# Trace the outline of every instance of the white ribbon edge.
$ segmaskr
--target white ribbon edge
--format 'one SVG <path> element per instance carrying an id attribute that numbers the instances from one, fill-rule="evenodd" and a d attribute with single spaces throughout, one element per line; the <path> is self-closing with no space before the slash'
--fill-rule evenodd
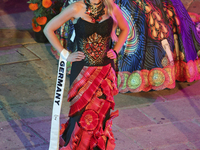
<path id="1" fill-rule="evenodd" d="M 60 54 L 60 58 L 59 61 L 57 77 L 55 93 L 53 106 L 52 115 L 51 126 L 50 137 L 49 150 L 59 150 L 59 141 L 60 123 L 60 115 L 63 98 L 64 92 L 65 83 L 66 75 L 67 59 L 69 55 L 69 53 L 67 50 L 63 49 Z"/>

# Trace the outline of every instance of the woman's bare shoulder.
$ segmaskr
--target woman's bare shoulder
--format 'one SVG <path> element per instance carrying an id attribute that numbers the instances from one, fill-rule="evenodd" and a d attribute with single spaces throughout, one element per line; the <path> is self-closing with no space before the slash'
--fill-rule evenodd
<path id="1" fill-rule="evenodd" d="M 83 1 L 79 1 L 75 2 L 69 5 L 67 8 L 69 8 L 77 12 L 81 10 L 82 9 L 84 5 Z"/>
<path id="2" fill-rule="evenodd" d="M 119 11 L 120 10 L 119 6 L 115 3 L 113 3 L 113 11 Z"/>
<path id="3" fill-rule="evenodd" d="M 122 15 L 122 12 L 120 8 L 117 4 L 114 3 L 113 8 L 113 13 L 115 16 L 117 18 Z"/>

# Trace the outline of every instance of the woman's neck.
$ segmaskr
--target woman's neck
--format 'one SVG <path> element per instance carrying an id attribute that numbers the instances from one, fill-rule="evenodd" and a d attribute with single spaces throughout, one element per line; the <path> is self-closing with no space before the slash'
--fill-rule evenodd
<path id="1" fill-rule="evenodd" d="M 93 6 L 93 4 L 97 4 L 102 0 L 90 0 L 90 2 Z"/>

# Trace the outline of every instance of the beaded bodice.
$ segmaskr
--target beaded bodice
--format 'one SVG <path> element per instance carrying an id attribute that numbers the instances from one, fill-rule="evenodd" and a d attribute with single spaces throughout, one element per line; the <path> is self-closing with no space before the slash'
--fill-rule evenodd
<path id="1" fill-rule="evenodd" d="M 106 55 L 107 52 L 110 48 L 111 35 L 113 23 L 113 21 L 112 17 L 109 17 L 109 18 L 103 21 L 98 23 L 94 23 L 88 22 L 84 20 L 81 18 L 78 19 L 76 24 L 74 25 L 75 29 L 76 35 L 75 41 L 77 45 L 77 49 L 78 51 L 82 51 L 85 55 L 85 59 L 80 63 L 84 63 L 85 66 L 102 66 L 107 64 L 111 62 L 113 60 L 108 59 Z"/>

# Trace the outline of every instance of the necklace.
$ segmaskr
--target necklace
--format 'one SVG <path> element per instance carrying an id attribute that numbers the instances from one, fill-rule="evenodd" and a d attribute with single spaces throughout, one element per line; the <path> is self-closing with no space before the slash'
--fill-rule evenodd
<path id="1" fill-rule="evenodd" d="M 89 15 L 91 18 L 93 23 L 94 22 L 100 22 L 102 18 L 102 15 L 106 14 L 105 13 L 105 9 L 104 11 L 105 6 L 101 0 L 99 3 L 94 3 L 93 6 L 90 2 L 90 0 L 84 0 L 84 2 L 86 6 L 86 11 L 85 13 Z"/>

